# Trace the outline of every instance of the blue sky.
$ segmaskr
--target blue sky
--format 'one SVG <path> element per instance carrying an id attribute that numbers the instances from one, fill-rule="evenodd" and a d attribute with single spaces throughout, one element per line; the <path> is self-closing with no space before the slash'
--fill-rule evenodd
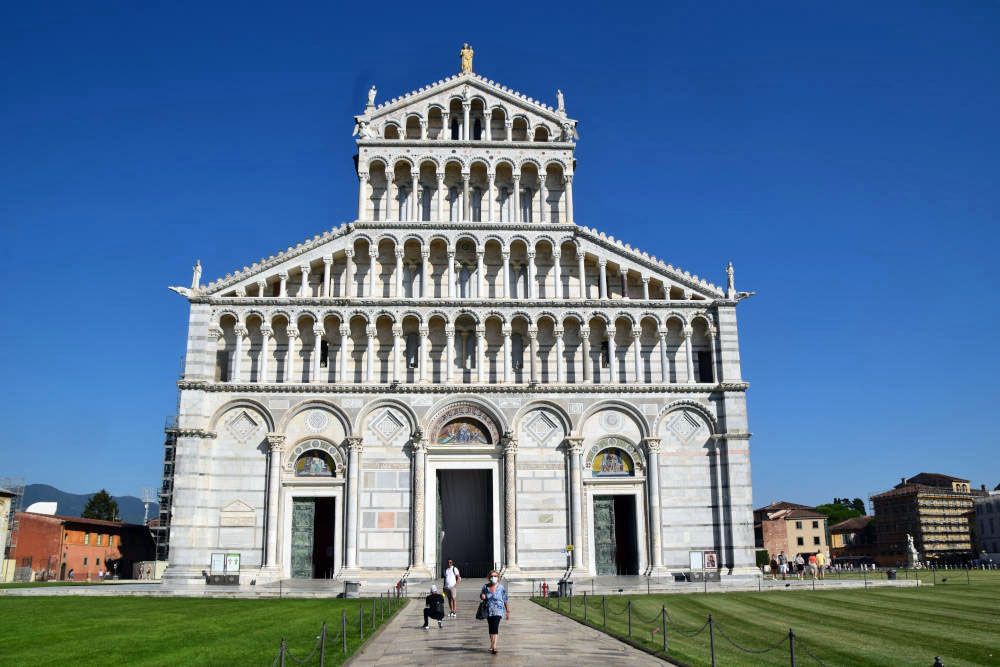
<path id="1" fill-rule="evenodd" d="M 527 11 L 496 5 L 492 18 L 446 3 L 353 5 L 313 4 L 95 3 L 6 3 L 0 15 L 0 56 L 4 65 L 0 119 L 0 199 L 4 372 L 9 388 L 0 405 L 0 472 L 82 493 L 104 486 L 119 494 L 159 483 L 163 418 L 173 412 L 187 320 L 186 303 L 165 286 L 186 283 L 196 257 L 210 280 L 354 217 L 356 202 L 351 124 L 373 82 L 384 100 L 456 72 L 461 42 L 474 44 L 476 72 L 551 103 L 561 87 L 570 114 L 581 120 L 575 188 L 576 218 L 720 284 L 726 261 L 735 262 L 737 287 L 759 293 L 739 308 L 743 369 L 748 380 L 755 504 L 782 499 L 818 504 L 835 496 L 866 497 L 917 471 L 940 471 L 994 486 L 1000 481 L 997 428 L 997 269 L 1000 154 L 1000 6 L 965 2 L 919 8 L 910 3 L 667 4 L 577 3 Z"/>

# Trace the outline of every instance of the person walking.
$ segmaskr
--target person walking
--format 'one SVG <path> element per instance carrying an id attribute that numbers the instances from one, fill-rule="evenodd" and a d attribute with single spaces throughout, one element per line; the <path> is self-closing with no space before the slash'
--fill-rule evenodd
<path id="1" fill-rule="evenodd" d="M 499 583 L 499 573 L 495 570 L 491 570 L 489 577 L 489 582 L 483 586 L 480 597 L 482 601 L 486 603 L 486 614 L 488 623 L 490 644 L 490 653 L 497 655 L 497 643 L 501 618 L 505 616 L 506 620 L 510 621 L 510 612 L 507 592 L 504 586 Z"/>
<path id="2" fill-rule="evenodd" d="M 787 578 L 789 568 L 788 559 L 782 550 L 779 554 L 777 558 L 782 580 L 786 580 Z"/>
<path id="3" fill-rule="evenodd" d="M 443 627 L 444 609 L 444 597 L 438 590 L 437 584 L 430 587 L 430 592 L 425 598 L 425 607 L 423 611 L 424 621 L 422 628 L 425 630 L 429 630 L 429 619 L 433 618 L 437 621 L 439 629 Z"/>
<path id="4" fill-rule="evenodd" d="M 452 559 L 448 559 L 447 563 L 447 567 L 444 574 L 444 590 L 448 601 L 449 609 L 449 617 L 457 618 L 457 586 L 462 580 L 459 570 L 455 567 Z"/>
<path id="5" fill-rule="evenodd" d="M 794 560 L 795 566 L 795 571 L 799 580 L 803 579 L 803 574 L 805 566 L 805 561 L 801 553 L 797 553 Z"/>
<path id="6" fill-rule="evenodd" d="M 816 553 L 811 553 L 808 558 L 809 571 L 814 581 L 817 577 L 818 565 L 818 561 Z"/>
<path id="7" fill-rule="evenodd" d="M 818 576 L 820 580 L 824 579 L 824 573 L 826 566 L 826 557 L 825 552 L 821 551 L 816 554 L 816 562 L 818 570 Z"/>

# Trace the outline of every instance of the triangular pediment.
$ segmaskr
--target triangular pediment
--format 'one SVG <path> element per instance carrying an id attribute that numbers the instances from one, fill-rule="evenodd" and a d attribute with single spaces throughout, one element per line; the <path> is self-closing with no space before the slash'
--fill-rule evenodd
<path id="1" fill-rule="evenodd" d="M 242 500 L 234 500 L 222 508 L 220 512 L 233 513 L 240 513 L 253 512 L 256 510 Z"/>

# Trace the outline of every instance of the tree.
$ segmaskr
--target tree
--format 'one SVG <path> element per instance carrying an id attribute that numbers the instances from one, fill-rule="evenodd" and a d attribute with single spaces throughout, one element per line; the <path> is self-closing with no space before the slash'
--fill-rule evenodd
<path id="1" fill-rule="evenodd" d="M 104 488 L 98 492 L 90 497 L 82 513 L 83 518 L 97 519 L 110 521 L 114 521 L 118 520 L 119 507 L 117 503 Z"/>
<path id="2" fill-rule="evenodd" d="M 819 505 L 814 509 L 828 517 L 828 522 L 830 526 L 834 525 L 847 519 L 862 515 L 862 512 L 857 511 L 853 506 L 853 504 L 840 502 L 845 499 L 835 499 L 836 502 Z"/>
<path id="3" fill-rule="evenodd" d="M 860 498 L 855 497 L 852 503 L 852 507 L 860 513 L 860 515 L 867 515 L 866 508 L 864 501 Z"/>

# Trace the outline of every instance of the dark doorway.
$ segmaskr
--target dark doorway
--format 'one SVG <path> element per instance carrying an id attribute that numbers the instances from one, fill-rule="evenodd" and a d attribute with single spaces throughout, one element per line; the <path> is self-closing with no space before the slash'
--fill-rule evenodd
<path id="1" fill-rule="evenodd" d="M 439 574 L 443 574 L 448 558 L 452 559 L 463 577 L 485 577 L 495 565 L 493 558 L 493 532 L 492 479 L 490 470 L 438 470 L 437 475 L 438 487 L 438 538 L 443 534 L 439 554 Z"/>
<path id="2" fill-rule="evenodd" d="M 331 578 L 335 575 L 336 564 L 334 556 L 336 514 L 335 510 L 336 500 L 330 497 L 320 498 L 295 498 L 293 502 L 291 545 L 291 573 L 293 578 L 313 578 L 320 579 Z"/>
<path id="3" fill-rule="evenodd" d="M 597 575 L 638 575 L 638 543 L 635 496 L 629 495 L 616 495 L 614 496 L 595 496 L 594 501 L 594 531 Z"/>

